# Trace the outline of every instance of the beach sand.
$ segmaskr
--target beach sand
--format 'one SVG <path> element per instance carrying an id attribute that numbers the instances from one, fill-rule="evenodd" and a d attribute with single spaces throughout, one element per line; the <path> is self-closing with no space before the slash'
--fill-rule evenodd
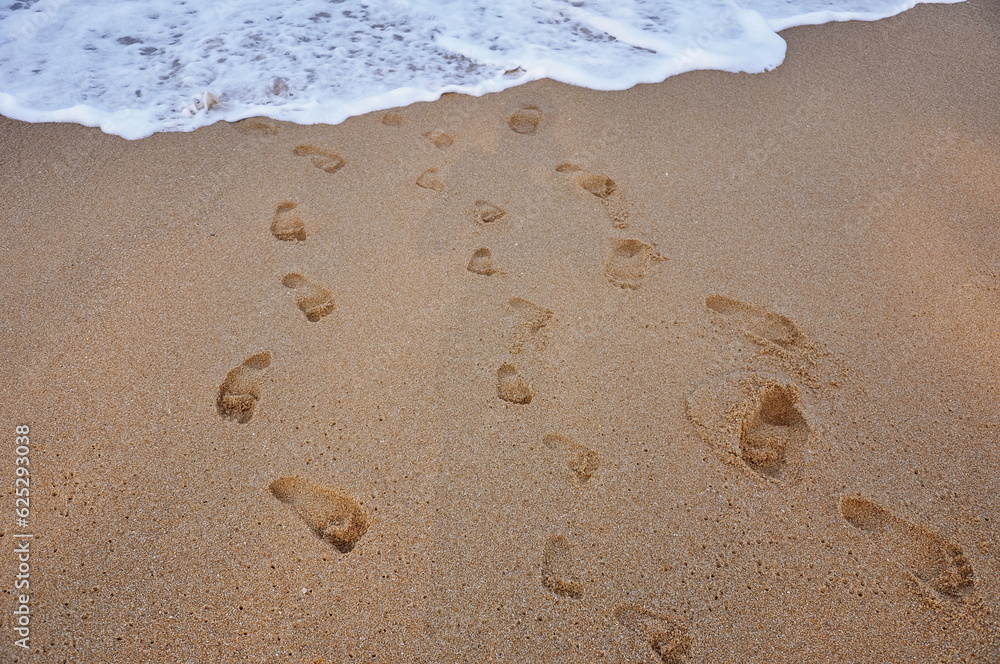
<path id="1" fill-rule="evenodd" d="M 791 29 L 786 63 L 767 74 L 692 73 L 622 92 L 597 92 L 545 81 L 478 98 L 457 95 L 327 126 L 301 126 L 261 119 L 129 142 L 81 126 L 0 121 L 4 285 L 0 419 L 3 429 L 2 662 L 1000 662 L 998 556 L 1000 301 L 1000 11 L 995 3 L 973 0 L 965 4 L 921 6 L 889 20 Z M 30 539 L 31 652 L 14 647 L 14 534 Z M 30 523 L 14 524 L 15 425 L 30 424 Z"/>

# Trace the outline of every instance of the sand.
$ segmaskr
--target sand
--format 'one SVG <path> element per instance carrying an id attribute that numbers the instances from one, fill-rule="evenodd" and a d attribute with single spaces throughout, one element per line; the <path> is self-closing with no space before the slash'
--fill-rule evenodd
<path id="1" fill-rule="evenodd" d="M 0 417 L 3 427 L 2 662 L 1000 662 L 998 563 L 1000 211 L 1000 14 L 995 3 L 973 0 L 963 5 L 922 6 L 890 20 L 789 29 L 786 64 L 760 76 L 697 72 L 622 92 L 596 92 L 545 81 L 480 98 L 454 96 L 328 126 L 299 126 L 260 119 L 130 142 L 79 126 L 0 121 L 4 285 Z M 31 652 L 13 646 L 15 534 L 31 533 Z M 16 424 L 30 425 L 31 517 L 24 528 L 13 523 Z"/>

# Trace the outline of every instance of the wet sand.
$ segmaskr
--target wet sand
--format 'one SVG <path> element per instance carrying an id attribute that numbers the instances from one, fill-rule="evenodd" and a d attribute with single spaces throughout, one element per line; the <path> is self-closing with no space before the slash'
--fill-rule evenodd
<path id="1" fill-rule="evenodd" d="M 622 92 L 596 92 L 544 81 L 477 99 L 455 95 L 330 126 L 300 126 L 260 119 L 130 142 L 83 127 L 0 121 L 4 278 L 0 417 L 9 441 L 0 454 L 4 477 L 2 657 L 3 662 L 994 662 L 1000 659 L 997 507 L 1000 417 L 1000 129 L 1000 14 L 995 3 L 922 6 L 890 20 L 789 29 L 787 62 L 765 75 L 696 72 Z M 15 534 L 31 532 L 31 653 L 13 646 Z M 30 424 L 31 519 L 24 529 L 14 525 L 14 427 Z"/>

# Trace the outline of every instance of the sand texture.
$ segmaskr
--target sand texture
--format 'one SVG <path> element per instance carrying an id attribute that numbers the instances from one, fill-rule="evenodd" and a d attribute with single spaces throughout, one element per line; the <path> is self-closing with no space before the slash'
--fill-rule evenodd
<path id="1" fill-rule="evenodd" d="M 2 505 L 0 524 L 0 662 L 9 663 L 660 662 L 999 662 L 1000 591 L 1000 10 L 995 2 L 922 6 L 890 20 L 789 29 L 786 64 L 764 75 L 695 72 L 620 93 L 595 92 L 546 81 L 479 98 L 455 95 L 330 126 L 298 126 L 259 118 L 130 142 L 71 124 L 29 125 L 0 118 L 0 247 L 3 264 L 0 388 Z M 32 651 L 13 647 L 14 430 L 21 423 L 31 430 Z"/>

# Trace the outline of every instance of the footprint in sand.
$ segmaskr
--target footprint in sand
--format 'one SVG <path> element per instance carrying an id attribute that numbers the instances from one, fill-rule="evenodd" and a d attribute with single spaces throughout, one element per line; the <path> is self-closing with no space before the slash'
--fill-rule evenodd
<path id="1" fill-rule="evenodd" d="M 286 288 L 295 290 L 296 304 L 310 322 L 316 322 L 336 309 L 332 293 L 329 289 L 322 285 L 309 280 L 299 273 L 290 273 L 283 276 L 282 283 Z"/>
<path id="2" fill-rule="evenodd" d="M 248 118 L 235 123 L 236 127 L 245 133 L 249 133 L 253 132 L 270 135 L 276 135 L 279 131 L 278 127 L 274 124 L 265 120 L 258 118 Z"/>
<path id="3" fill-rule="evenodd" d="M 501 220 L 506 214 L 505 210 L 485 200 L 477 200 L 474 205 L 473 211 L 476 221 L 481 224 L 491 224 Z"/>
<path id="4" fill-rule="evenodd" d="M 626 289 L 637 289 L 645 282 L 647 273 L 654 262 L 666 260 L 666 258 L 651 246 L 635 239 L 617 240 L 605 260 L 604 273 L 611 285 Z"/>
<path id="5" fill-rule="evenodd" d="M 514 404 L 525 405 L 530 403 L 534 395 L 529 383 L 520 373 L 514 364 L 503 363 L 497 372 L 497 392 L 500 399 Z"/>
<path id="6" fill-rule="evenodd" d="M 438 148 L 441 149 L 452 146 L 454 143 L 454 135 L 440 131 L 432 131 L 422 134 L 427 138 Z"/>
<path id="7" fill-rule="evenodd" d="M 473 273 L 486 276 L 490 276 L 499 272 L 496 266 L 489 248 L 482 247 L 475 250 L 467 264 L 467 270 Z"/>
<path id="8" fill-rule="evenodd" d="M 784 482 L 797 476 L 794 467 L 815 434 L 803 412 L 797 386 L 770 376 L 735 374 L 707 383 L 694 392 L 687 400 L 687 415 L 698 428 L 698 435 L 727 460 L 769 481 Z"/>
<path id="9" fill-rule="evenodd" d="M 849 524 L 869 536 L 888 558 L 894 559 L 919 581 L 950 600 L 971 594 L 974 590 L 973 569 L 966 559 L 960 547 L 926 528 L 913 524 L 894 515 L 878 504 L 856 495 L 840 497 L 837 509 Z"/>
<path id="10" fill-rule="evenodd" d="M 381 116 L 381 123 L 386 126 L 397 127 L 405 124 L 405 117 L 398 113 L 390 111 Z"/>
<path id="11" fill-rule="evenodd" d="M 557 595 L 574 599 L 583 598 L 584 588 L 574 570 L 571 545 L 563 535 L 555 535 L 548 538 L 543 549 L 541 572 L 542 583 L 545 588 Z"/>
<path id="12" fill-rule="evenodd" d="M 510 129 L 519 134 L 526 135 L 535 134 L 543 116 L 542 112 L 539 107 L 532 105 L 520 109 L 513 113 L 508 120 L 508 125 Z"/>
<path id="13" fill-rule="evenodd" d="M 747 402 L 742 419 L 739 444 L 740 456 L 749 467 L 763 475 L 778 479 L 786 463 L 786 459 L 789 449 L 803 448 L 812 432 L 798 407 L 799 395 L 796 385 L 785 385 L 775 382 L 765 382 L 756 393 L 756 399 Z"/>
<path id="14" fill-rule="evenodd" d="M 288 201 L 278 204 L 270 229 L 275 238 L 284 241 L 306 241 L 307 234 L 303 216 L 295 202 Z"/>
<path id="15" fill-rule="evenodd" d="M 778 313 L 734 299 L 715 294 L 708 297 L 705 302 L 707 307 L 741 328 L 751 339 L 760 344 L 765 345 L 772 343 L 782 347 L 804 344 L 805 337 L 798 325 L 790 319 Z"/>
<path id="16" fill-rule="evenodd" d="M 545 339 L 541 332 L 553 318 L 553 311 L 535 304 L 525 299 L 518 297 L 513 297 L 507 301 L 507 310 L 513 318 L 512 337 L 508 351 L 513 355 L 521 354 L 526 345 L 532 344 L 539 351 L 543 351 L 545 347 Z"/>
<path id="17" fill-rule="evenodd" d="M 636 605 L 620 605 L 613 611 L 614 618 L 627 629 L 643 638 L 649 646 L 664 664 L 681 664 L 687 661 L 691 650 L 691 638 L 686 627 L 678 623 L 667 614 Z"/>
<path id="18" fill-rule="evenodd" d="M 579 486 L 583 486 L 594 476 L 600 465 L 599 455 L 596 451 L 578 442 L 571 437 L 554 432 L 550 432 L 543 437 L 543 443 L 546 448 L 560 456 L 571 474 L 572 481 Z"/>
<path id="19" fill-rule="evenodd" d="M 631 202 L 625 198 L 616 182 L 604 174 L 590 172 L 578 166 L 564 162 L 556 167 L 556 171 L 562 173 L 572 173 L 578 185 L 601 201 L 615 228 L 625 229 L 628 225 L 627 221 L 633 206 Z"/>
<path id="20" fill-rule="evenodd" d="M 346 165 L 346 161 L 335 152 L 317 147 L 311 144 L 303 144 L 296 147 L 292 152 L 298 156 L 305 156 L 309 157 L 312 164 L 328 173 L 334 173 Z"/>
<path id="21" fill-rule="evenodd" d="M 425 171 L 417 178 L 416 182 L 417 186 L 437 192 L 442 192 L 445 188 L 445 183 L 438 175 L 438 168 L 432 168 Z"/>
<path id="22" fill-rule="evenodd" d="M 229 371 L 219 389 L 217 400 L 217 411 L 221 417 L 243 423 L 248 422 L 252 417 L 257 404 L 261 397 L 261 372 L 270 366 L 272 358 L 269 351 L 264 351 L 248 358 L 240 365 Z"/>
<path id="23" fill-rule="evenodd" d="M 368 518 L 358 503 L 351 497 L 329 488 L 298 477 L 282 477 L 272 482 L 269 487 L 272 494 L 280 501 L 293 507 L 301 518 L 314 533 L 342 553 L 349 553 L 368 528 Z"/>

